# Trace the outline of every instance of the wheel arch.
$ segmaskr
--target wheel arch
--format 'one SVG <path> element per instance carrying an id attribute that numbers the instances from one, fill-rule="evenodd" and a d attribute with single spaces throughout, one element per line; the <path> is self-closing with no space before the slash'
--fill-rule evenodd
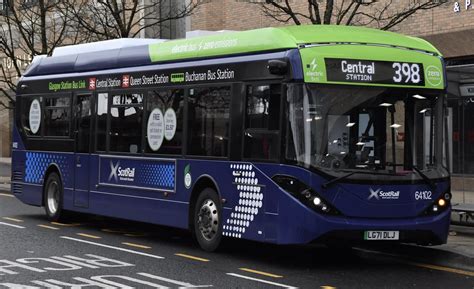
<path id="1" fill-rule="evenodd" d="M 42 198 L 41 205 L 44 206 L 45 204 L 45 188 L 46 182 L 50 174 L 54 172 L 58 174 L 60 180 L 63 187 L 64 189 L 63 177 L 61 173 L 61 171 L 59 167 L 56 163 L 51 163 L 46 170 L 44 176 L 42 184 Z"/>
<path id="2" fill-rule="evenodd" d="M 207 188 L 211 188 L 215 190 L 220 200 L 222 199 L 218 184 L 212 176 L 205 174 L 199 177 L 196 181 L 192 187 L 191 195 L 189 200 L 188 221 L 188 229 L 193 230 L 193 220 L 195 203 L 201 191 Z"/>

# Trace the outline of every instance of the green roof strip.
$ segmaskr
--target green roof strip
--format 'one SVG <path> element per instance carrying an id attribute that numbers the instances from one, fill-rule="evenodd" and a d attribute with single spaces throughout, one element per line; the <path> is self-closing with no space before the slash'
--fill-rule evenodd
<path id="1" fill-rule="evenodd" d="M 380 30 L 361 27 L 332 25 L 303 25 L 297 26 L 273 27 L 237 32 L 229 32 L 216 34 L 208 36 L 176 40 L 148 45 L 151 62 L 159 62 L 217 56 L 254 53 L 258 52 L 283 50 L 295 48 L 305 44 L 348 43 L 358 43 L 390 46 L 418 50 L 440 55 L 439 51 L 432 45 L 423 39 Z"/>
<path id="2" fill-rule="evenodd" d="M 315 44 L 320 43 L 361 43 L 383 45 L 413 49 L 423 51 L 440 55 L 441 53 L 431 44 L 425 40 L 420 38 L 408 36 L 392 32 L 363 27 L 334 25 L 304 25 L 302 26 L 292 26 L 277 28 L 285 31 L 292 36 L 295 42 L 299 44 L 311 43 Z"/>
<path id="3" fill-rule="evenodd" d="M 238 32 L 221 33 L 208 36 L 177 40 L 161 43 L 149 45 L 149 52 L 151 61 L 156 62 L 197 58 L 238 54 L 242 54 L 254 52 L 273 51 L 298 48 L 292 37 L 289 37 L 287 33 L 278 28 L 264 28 L 260 29 Z"/>

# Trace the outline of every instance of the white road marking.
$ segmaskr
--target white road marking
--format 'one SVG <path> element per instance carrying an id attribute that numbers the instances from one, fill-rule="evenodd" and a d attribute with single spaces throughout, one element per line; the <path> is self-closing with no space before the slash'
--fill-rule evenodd
<path id="1" fill-rule="evenodd" d="M 0 221 L 0 225 L 10 226 L 13 227 L 21 229 L 25 229 L 25 227 L 17 225 L 7 223 L 1 222 Z"/>
<path id="2" fill-rule="evenodd" d="M 155 279 L 170 283 L 175 284 L 183 287 L 179 287 L 181 288 L 189 288 L 208 287 L 212 287 L 212 285 L 193 285 L 189 283 L 182 282 L 175 280 L 163 277 L 150 274 L 146 273 L 136 273 L 139 275 L 147 277 L 153 279 Z"/>
<path id="3" fill-rule="evenodd" d="M 78 242 L 80 242 L 88 244 L 97 246 L 116 250 L 130 253 L 134 254 L 153 258 L 158 259 L 164 259 L 164 257 L 145 253 L 133 250 L 117 247 L 103 244 L 75 238 L 65 236 L 61 236 L 60 238 Z"/>
<path id="4" fill-rule="evenodd" d="M 255 278 L 243 275 L 232 273 L 225 273 L 228 275 L 236 277 L 250 280 L 263 283 L 280 287 L 284 288 L 288 288 L 295 289 L 299 287 L 291 286 L 279 283 L 269 281 Z"/>

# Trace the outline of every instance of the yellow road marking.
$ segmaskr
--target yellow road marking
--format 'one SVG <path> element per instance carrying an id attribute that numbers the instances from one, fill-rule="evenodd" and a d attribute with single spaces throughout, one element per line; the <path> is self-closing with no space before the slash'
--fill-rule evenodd
<path id="1" fill-rule="evenodd" d="M 174 254 L 177 256 L 178 256 L 194 260 L 204 262 L 209 262 L 210 260 L 208 259 L 197 257 L 185 254 L 179 253 Z"/>
<path id="2" fill-rule="evenodd" d="M 59 228 L 54 227 L 41 224 L 37 225 L 37 226 L 48 229 L 55 230 L 59 230 Z"/>
<path id="3" fill-rule="evenodd" d="M 68 227 L 72 227 L 79 226 L 82 224 L 75 224 L 77 223 L 70 224 L 55 222 L 51 222 L 51 224 L 61 226 Z"/>
<path id="4" fill-rule="evenodd" d="M 9 194 L 0 193 L 0 196 L 13 197 L 15 197 L 13 195 Z"/>
<path id="5" fill-rule="evenodd" d="M 76 233 L 77 235 L 89 238 L 96 239 L 101 239 L 101 237 L 93 235 L 82 233 Z"/>
<path id="6" fill-rule="evenodd" d="M 408 264 L 420 267 L 436 270 L 448 272 L 467 276 L 474 277 L 474 273 L 473 271 L 469 271 L 452 268 L 441 266 L 436 265 L 426 264 L 411 262 L 407 262 Z"/>
<path id="7" fill-rule="evenodd" d="M 143 245 L 133 243 L 123 242 L 121 243 L 124 245 L 125 245 L 138 248 L 147 249 L 151 249 L 151 247 Z"/>
<path id="8" fill-rule="evenodd" d="M 321 289 L 338 289 L 336 287 L 330 286 L 320 286 Z"/>
<path id="9" fill-rule="evenodd" d="M 4 219 L 16 222 L 23 222 L 23 220 L 13 218 L 9 217 L 3 217 L 3 219 Z"/>
<path id="10" fill-rule="evenodd" d="M 101 229 L 101 231 L 109 233 L 118 233 L 122 234 L 120 233 L 125 233 L 124 231 L 120 231 L 109 229 Z"/>
<path id="11" fill-rule="evenodd" d="M 277 275 L 261 271 L 245 268 L 240 268 L 238 269 L 244 271 L 261 275 L 269 277 L 278 278 L 283 278 L 283 276 L 279 275 Z"/>
<path id="12" fill-rule="evenodd" d="M 144 234 L 138 234 L 126 233 L 128 234 L 124 234 L 124 236 L 131 237 L 144 237 L 148 235 Z"/>

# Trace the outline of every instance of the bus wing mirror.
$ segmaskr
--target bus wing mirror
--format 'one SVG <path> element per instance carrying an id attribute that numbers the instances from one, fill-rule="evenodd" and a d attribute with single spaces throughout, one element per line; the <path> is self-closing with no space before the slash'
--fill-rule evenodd
<path id="1" fill-rule="evenodd" d="M 267 67 L 269 71 L 271 74 L 280 75 L 284 75 L 287 73 L 288 69 L 288 65 L 287 61 L 277 60 L 269 60 L 268 63 Z"/>

